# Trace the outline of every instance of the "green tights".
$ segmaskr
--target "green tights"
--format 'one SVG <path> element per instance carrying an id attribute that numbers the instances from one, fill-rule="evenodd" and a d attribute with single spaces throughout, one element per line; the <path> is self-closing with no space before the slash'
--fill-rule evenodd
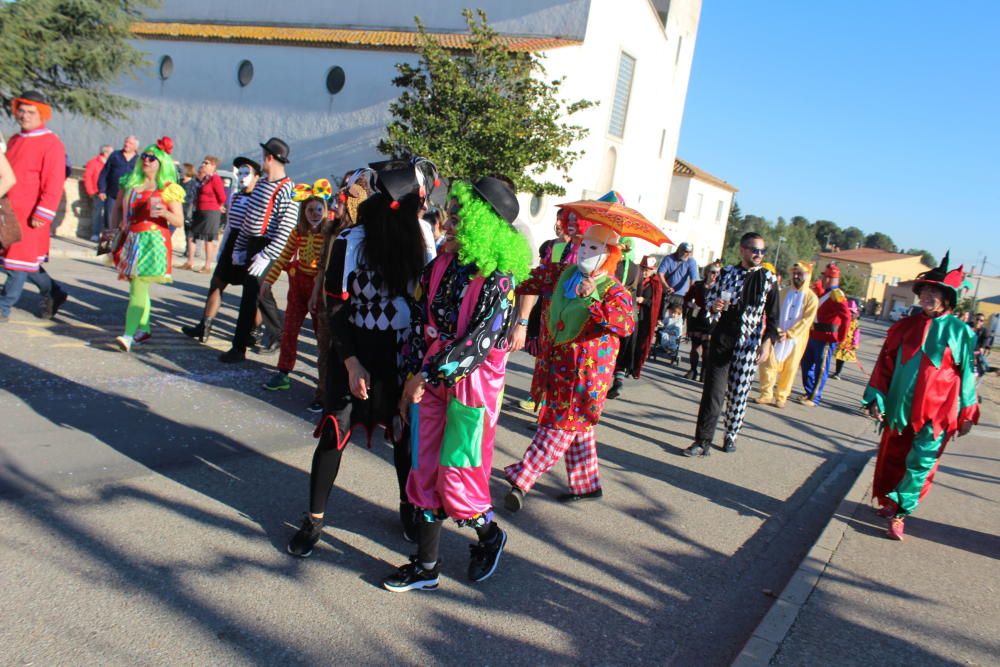
<path id="1" fill-rule="evenodd" d="M 130 286 L 129 300 L 126 315 L 125 335 L 133 337 L 138 329 L 148 333 L 150 329 L 149 324 L 151 305 L 149 290 L 151 283 L 140 278 L 132 278 Z"/>

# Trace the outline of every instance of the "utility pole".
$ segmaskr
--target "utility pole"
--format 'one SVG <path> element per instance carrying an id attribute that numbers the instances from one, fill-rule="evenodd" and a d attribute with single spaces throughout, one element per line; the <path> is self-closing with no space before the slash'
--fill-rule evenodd
<path id="1" fill-rule="evenodd" d="M 981 279 L 984 274 L 987 257 L 984 255 L 981 265 L 980 273 L 977 278 L 976 285 L 970 310 L 970 314 L 974 314 L 976 311 L 976 304 L 977 306 L 979 288 L 981 283 Z"/>

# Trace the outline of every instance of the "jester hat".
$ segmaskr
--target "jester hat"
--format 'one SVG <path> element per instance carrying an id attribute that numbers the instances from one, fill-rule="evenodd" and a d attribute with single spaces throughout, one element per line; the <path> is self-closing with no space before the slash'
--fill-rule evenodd
<path id="1" fill-rule="evenodd" d="M 960 265 L 957 269 L 949 271 L 949 251 L 944 256 L 939 266 L 919 274 L 915 280 L 913 287 L 913 292 L 919 295 L 921 289 L 926 286 L 936 286 L 952 297 L 952 307 L 959 303 L 960 290 L 968 288 L 968 283 L 965 278 L 964 265 Z"/>

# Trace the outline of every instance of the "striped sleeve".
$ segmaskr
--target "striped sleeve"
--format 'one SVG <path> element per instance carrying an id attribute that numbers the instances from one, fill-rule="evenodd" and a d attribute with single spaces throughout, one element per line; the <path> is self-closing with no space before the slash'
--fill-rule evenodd
<path id="1" fill-rule="evenodd" d="M 289 180 L 282 188 L 281 192 L 276 199 L 266 233 L 269 242 L 261 252 L 272 261 L 276 260 L 285 246 L 292 231 L 297 223 L 299 204 L 293 200 L 293 185 Z"/>
<path id="2" fill-rule="evenodd" d="M 293 229 L 283 249 L 278 257 L 272 264 L 265 278 L 266 282 L 273 285 L 278 279 L 281 273 L 288 265 L 295 254 L 298 247 L 300 238 L 297 229 Z"/>

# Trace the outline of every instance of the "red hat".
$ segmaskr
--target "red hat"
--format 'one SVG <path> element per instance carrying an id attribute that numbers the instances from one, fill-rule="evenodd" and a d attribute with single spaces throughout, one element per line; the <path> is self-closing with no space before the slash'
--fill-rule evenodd
<path id="1" fill-rule="evenodd" d="M 825 277 L 834 278 L 839 279 L 841 275 L 841 271 L 837 265 L 833 263 L 829 263 L 826 268 L 821 275 Z"/>

